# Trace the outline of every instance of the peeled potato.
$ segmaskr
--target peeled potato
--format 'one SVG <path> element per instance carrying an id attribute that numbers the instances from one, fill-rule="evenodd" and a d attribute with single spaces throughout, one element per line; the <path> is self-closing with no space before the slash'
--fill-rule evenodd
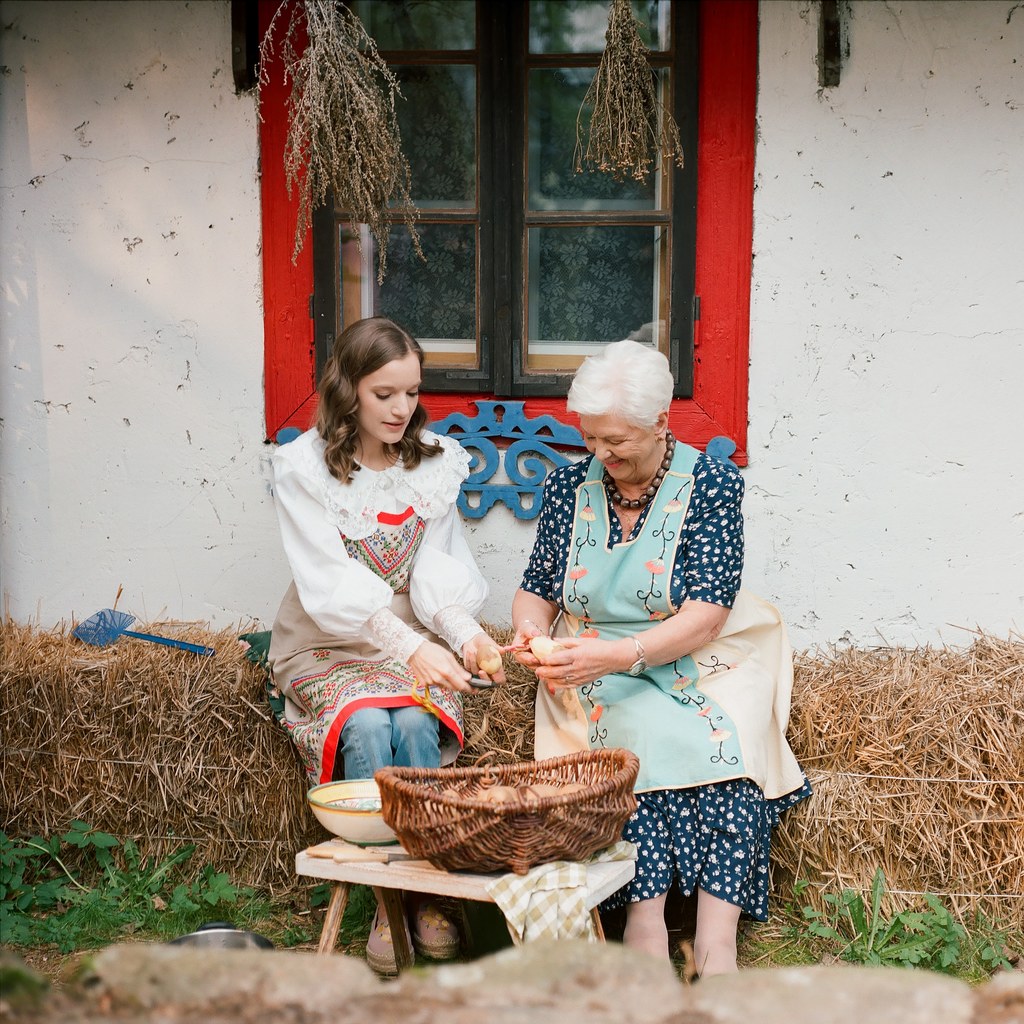
<path id="1" fill-rule="evenodd" d="M 536 799 L 543 799 L 548 797 L 562 795 L 563 791 L 563 787 L 558 785 L 541 783 L 534 783 L 527 787 L 518 787 L 521 795 L 524 789 L 529 789 L 529 797 Z"/>
<path id="2" fill-rule="evenodd" d="M 492 675 L 500 671 L 502 667 L 502 660 L 501 655 L 496 647 L 485 648 L 478 654 L 477 661 L 480 669 L 489 675 Z"/>
<path id="3" fill-rule="evenodd" d="M 516 800 L 518 795 L 514 787 L 502 785 L 494 785 L 476 794 L 476 798 L 487 802 L 496 803 L 503 803 Z"/>
<path id="4" fill-rule="evenodd" d="M 542 661 L 557 651 L 564 649 L 562 645 L 552 638 L 545 635 L 540 635 L 531 638 L 529 642 L 532 653 Z"/>

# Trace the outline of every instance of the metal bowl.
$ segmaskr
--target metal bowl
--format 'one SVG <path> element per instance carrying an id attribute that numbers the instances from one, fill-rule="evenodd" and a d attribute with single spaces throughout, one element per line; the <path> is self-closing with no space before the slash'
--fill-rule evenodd
<path id="1" fill-rule="evenodd" d="M 194 932 L 171 940 L 167 945 L 185 946 L 203 948 L 242 949 L 274 949 L 274 945 L 270 940 L 254 932 L 238 929 L 227 922 L 211 922 L 203 925 Z"/>
<path id="2" fill-rule="evenodd" d="M 396 835 L 383 820 L 379 787 L 374 779 L 360 779 L 324 783 L 309 790 L 307 796 L 310 807 L 320 823 L 330 832 L 351 843 L 362 846 L 391 844 L 399 842 Z"/>

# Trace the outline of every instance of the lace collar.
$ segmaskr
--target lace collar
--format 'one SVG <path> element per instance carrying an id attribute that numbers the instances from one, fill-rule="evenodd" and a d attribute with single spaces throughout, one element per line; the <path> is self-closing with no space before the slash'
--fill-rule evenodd
<path id="1" fill-rule="evenodd" d="M 329 473 L 323 455 L 325 444 L 315 429 L 311 429 L 279 449 L 274 458 L 292 465 L 294 469 L 313 484 L 313 491 L 321 497 L 328 520 L 350 539 L 362 539 L 377 530 L 377 512 L 395 502 L 411 506 L 419 517 L 430 519 L 443 515 L 456 500 L 462 484 L 469 472 L 470 456 L 456 440 L 424 430 L 423 437 L 428 446 L 436 440 L 442 447 L 441 455 L 423 459 L 415 469 L 407 471 L 401 463 L 382 471 L 360 469 L 349 484 L 343 484 Z"/>

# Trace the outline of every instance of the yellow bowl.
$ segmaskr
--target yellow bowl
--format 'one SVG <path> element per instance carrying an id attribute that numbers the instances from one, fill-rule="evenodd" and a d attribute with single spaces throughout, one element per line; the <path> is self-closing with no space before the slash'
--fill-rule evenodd
<path id="1" fill-rule="evenodd" d="M 392 844 L 398 842 L 396 835 L 384 822 L 381 811 L 381 799 L 379 789 L 374 779 L 360 779 L 324 783 L 309 790 L 307 796 L 309 804 L 318 821 L 330 832 L 349 842 L 362 846 Z"/>

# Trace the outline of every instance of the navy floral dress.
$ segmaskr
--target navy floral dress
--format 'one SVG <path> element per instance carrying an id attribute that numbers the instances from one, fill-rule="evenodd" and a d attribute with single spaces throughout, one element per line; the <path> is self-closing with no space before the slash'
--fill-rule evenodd
<path id="1" fill-rule="evenodd" d="M 741 909 L 747 916 L 764 921 L 768 913 L 770 838 L 781 812 L 810 795 L 810 783 L 777 799 L 767 799 L 759 786 L 744 777 L 683 788 L 659 789 L 637 792 L 638 809 L 625 826 L 623 837 L 638 849 L 637 871 L 632 881 L 602 904 L 605 910 L 661 896 L 676 883 L 684 896 L 700 888 Z M 667 574 L 672 604 L 678 607 L 686 598 L 732 608 L 739 591 L 743 565 L 742 477 L 734 466 L 700 452 L 694 462 L 692 492 L 674 562 Z M 535 544 L 521 587 L 564 608 L 564 583 L 569 569 L 578 491 L 593 461 L 587 458 L 549 474 Z M 614 546 L 639 535 L 654 501 L 645 508 L 627 539 L 606 493 L 608 540 Z"/>

